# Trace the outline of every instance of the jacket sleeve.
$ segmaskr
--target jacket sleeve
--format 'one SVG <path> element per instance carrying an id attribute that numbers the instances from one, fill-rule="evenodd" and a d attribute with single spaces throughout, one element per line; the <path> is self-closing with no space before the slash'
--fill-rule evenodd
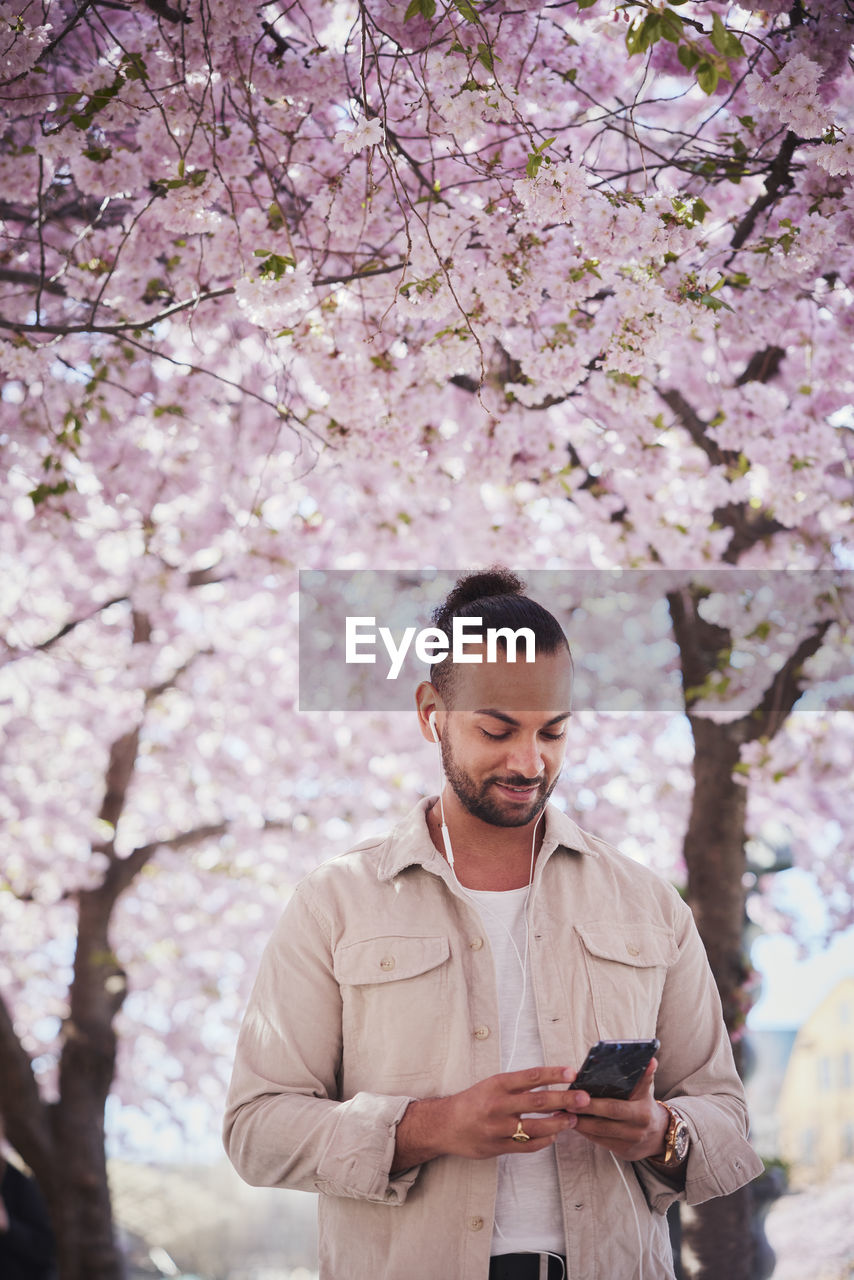
<path id="1" fill-rule="evenodd" d="M 252 1185 L 285 1187 L 392 1204 L 402 1203 L 418 1174 L 418 1167 L 390 1177 L 395 1147 L 396 1128 L 412 1098 L 360 1092 L 345 1101 L 339 1100 L 337 1084 L 342 1044 L 342 1000 L 333 972 L 329 929 L 320 913 L 313 910 L 301 886 L 294 894 L 265 949 L 240 1032 L 226 1106 L 223 1135 L 226 1152 L 241 1177 Z"/>
<path id="2" fill-rule="evenodd" d="M 634 1165 L 652 1209 L 663 1214 L 675 1199 L 695 1205 L 717 1196 L 730 1194 L 756 1177 L 764 1167 L 747 1140 L 748 1120 L 744 1090 L 736 1069 L 717 989 L 692 913 L 677 896 L 677 930 L 678 958 L 668 970 L 661 1001 L 657 1033 L 661 1046 L 655 1082 L 656 1097 L 673 1105 L 689 1127 L 691 1142 L 683 1187 L 676 1186 L 646 1161 Z"/>

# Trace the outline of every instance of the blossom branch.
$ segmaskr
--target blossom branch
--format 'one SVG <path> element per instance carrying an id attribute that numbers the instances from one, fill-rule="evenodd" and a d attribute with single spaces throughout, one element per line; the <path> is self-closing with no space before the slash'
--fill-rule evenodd
<path id="1" fill-rule="evenodd" d="M 750 236 L 761 213 L 775 203 L 780 196 L 790 189 L 793 182 L 791 166 L 796 148 L 800 145 L 801 139 L 789 129 L 786 134 L 777 154 L 769 169 L 765 182 L 765 192 L 756 199 L 739 222 L 733 234 L 730 244 L 732 252 L 725 261 L 725 267 L 729 266 L 738 251 Z"/>

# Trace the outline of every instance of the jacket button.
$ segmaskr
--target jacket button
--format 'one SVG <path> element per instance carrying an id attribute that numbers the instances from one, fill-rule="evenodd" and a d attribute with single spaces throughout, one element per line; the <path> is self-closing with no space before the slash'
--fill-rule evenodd
<path id="1" fill-rule="evenodd" d="M 483 946 L 483 939 L 480 937 L 476 937 L 471 940 L 470 944 L 470 948 L 474 951 L 480 950 Z"/>
<path id="2" fill-rule="evenodd" d="M 640 954 L 640 950 L 636 946 L 627 943 L 626 947 L 628 954 L 635 958 Z"/>
<path id="3" fill-rule="evenodd" d="M 395 961 L 394 957 L 385 957 L 380 960 L 380 968 L 384 970 L 389 970 L 393 969 L 395 965 Z"/>
<path id="4" fill-rule="evenodd" d="M 470 1219 L 468 1224 L 470 1229 L 474 1231 L 478 1231 L 482 1229 L 484 1225 L 484 1219 L 478 1215 Z"/>
<path id="5" fill-rule="evenodd" d="M 490 1031 L 488 1027 L 484 1025 L 482 1025 L 475 1028 L 474 1035 L 478 1040 L 485 1040 L 490 1035 Z"/>

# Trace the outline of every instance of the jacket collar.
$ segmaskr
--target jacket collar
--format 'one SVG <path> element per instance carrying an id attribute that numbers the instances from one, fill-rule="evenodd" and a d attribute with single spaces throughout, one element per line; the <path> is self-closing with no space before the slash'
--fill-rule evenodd
<path id="1" fill-rule="evenodd" d="M 409 866 L 418 865 L 435 871 L 446 865 L 445 860 L 432 843 L 426 821 L 426 813 L 437 797 L 426 797 L 419 801 L 415 806 L 391 831 L 382 844 L 377 871 L 378 878 L 382 881 L 390 880 Z M 541 864 L 557 849 L 580 852 L 594 857 L 598 855 L 585 832 L 551 802 L 546 806 L 546 829 L 538 860 Z"/>

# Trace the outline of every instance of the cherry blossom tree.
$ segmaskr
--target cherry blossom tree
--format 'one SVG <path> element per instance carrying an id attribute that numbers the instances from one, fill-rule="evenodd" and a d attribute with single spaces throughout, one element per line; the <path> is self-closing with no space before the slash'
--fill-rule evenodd
<path id="1" fill-rule="evenodd" d="M 218 1105 L 235 1021 L 262 941 L 282 901 L 283 884 L 432 783 L 432 766 L 401 716 L 295 711 L 297 571 L 503 562 L 560 569 L 829 569 L 850 564 L 852 380 L 852 14 L 845 0 L 727 4 L 404 2 L 268 3 L 246 12 L 218 0 L 45 0 L 0 7 L 3 150 L 0 159 L 0 314 L 3 657 L 0 1098 L 10 1136 L 45 1186 L 60 1239 L 63 1280 L 117 1276 L 104 1158 L 104 1107 L 110 1090 L 155 1109 L 190 1096 Z M 589 749 L 570 762 L 566 802 L 675 876 L 687 862 L 688 884 L 734 1031 L 743 1012 L 743 837 L 772 811 L 786 815 L 797 857 L 813 857 L 820 815 L 819 872 L 839 923 L 852 909 L 838 872 L 851 840 L 831 780 L 850 764 L 853 736 L 843 690 L 826 696 L 821 711 L 786 720 L 804 685 L 830 680 L 850 653 L 845 592 L 789 600 L 798 622 L 772 674 L 732 663 L 779 622 L 703 595 L 702 582 L 683 576 L 664 591 L 694 746 L 651 721 L 619 730 L 609 759 L 592 719 L 579 718 Z M 614 781 L 614 759 L 648 801 L 646 818 Z M 718 808 L 723 828 L 710 840 L 708 814 Z"/>

